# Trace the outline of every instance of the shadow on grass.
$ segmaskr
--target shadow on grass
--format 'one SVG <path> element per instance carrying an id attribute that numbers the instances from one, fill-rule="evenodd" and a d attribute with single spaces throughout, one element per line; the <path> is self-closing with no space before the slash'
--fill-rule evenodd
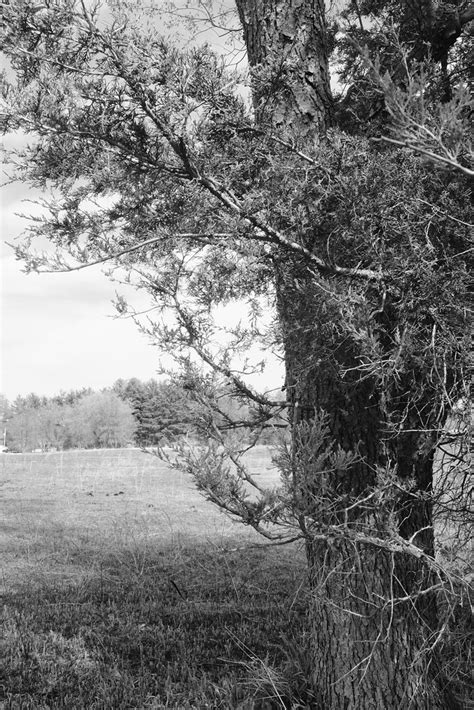
<path id="1" fill-rule="evenodd" d="M 314 707 L 305 680 L 304 624 L 306 596 L 304 554 L 295 548 L 258 548 L 247 545 L 235 550 L 235 538 L 231 544 L 183 544 L 157 548 L 139 543 L 98 549 L 84 544 L 69 552 L 67 570 L 51 561 L 10 586 L 3 599 L 3 630 L 1 648 L 4 681 L 0 685 L 1 709 L 82 708 L 224 708 L 257 709 Z"/>

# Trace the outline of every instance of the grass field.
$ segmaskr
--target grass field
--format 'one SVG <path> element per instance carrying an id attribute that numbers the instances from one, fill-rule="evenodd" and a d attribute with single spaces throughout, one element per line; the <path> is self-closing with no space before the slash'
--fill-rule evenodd
<path id="1" fill-rule="evenodd" d="M 0 708 L 267 708 L 296 707 L 296 695 L 302 708 L 308 700 L 304 677 L 305 656 L 300 633 L 304 619 L 304 561 L 301 551 L 287 548 L 262 548 L 259 536 L 230 520 L 202 498 L 188 478 L 167 467 L 155 457 L 134 450 L 60 452 L 48 454 L 3 455 L 0 459 L 2 507 L 0 520 L 2 619 Z M 262 447 L 249 458 L 249 466 L 267 486 L 279 483 L 268 450 Z"/>

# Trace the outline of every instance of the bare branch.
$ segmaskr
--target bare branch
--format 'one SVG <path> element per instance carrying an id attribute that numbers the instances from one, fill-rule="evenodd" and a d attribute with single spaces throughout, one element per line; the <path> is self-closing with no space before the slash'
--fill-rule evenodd
<path id="1" fill-rule="evenodd" d="M 437 206 L 430 203 L 418 197 L 418 201 L 428 206 L 436 212 L 441 215 L 456 222 L 457 223 L 467 227 L 470 229 L 474 229 L 474 224 L 462 221 L 447 212 L 440 210 Z"/>

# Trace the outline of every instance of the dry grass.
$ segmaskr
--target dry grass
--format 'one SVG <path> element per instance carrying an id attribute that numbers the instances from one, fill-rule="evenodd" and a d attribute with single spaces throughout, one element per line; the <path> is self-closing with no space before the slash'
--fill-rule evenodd
<path id="1" fill-rule="evenodd" d="M 24 572 L 27 576 L 38 566 L 42 568 L 58 550 L 56 566 L 61 558 L 65 572 L 69 559 L 79 547 L 92 546 L 97 553 L 106 554 L 123 544 L 140 548 L 141 554 L 157 546 L 226 541 L 236 536 L 255 541 L 261 541 L 251 530 L 244 530 L 240 523 L 232 521 L 204 499 L 196 490 L 190 478 L 171 469 L 155 457 L 137 450 L 70 451 L 47 454 L 2 455 L 0 461 L 1 466 L 2 513 L 0 527 L 0 547 L 3 553 L 2 578 L 0 583 L 8 586 Z M 278 476 L 271 467 L 270 452 L 261 446 L 259 451 L 252 454 L 251 465 L 268 484 L 278 483 Z"/>
<path id="2" fill-rule="evenodd" d="M 38 455 L 6 455 L 1 457 L 3 506 L 0 526 L 2 554 L 3 640 L 0 647 L 3 670 L 0 686 L 0 708 L 256 708 L 305 707 L 308 689 L 295 687 L 302 670 L 292 664 L 288 650 L 300 638 L 304 622 L 304 559 L 296 549 L 256 548 L 257 536 L 221 514 L 197 493 L 190 480 L 170 469 L 155 458 L 134 450 L 70 452 Z M 269 484 L 278 482 L 267 449 L 253 453 L 252 467 Z"/>

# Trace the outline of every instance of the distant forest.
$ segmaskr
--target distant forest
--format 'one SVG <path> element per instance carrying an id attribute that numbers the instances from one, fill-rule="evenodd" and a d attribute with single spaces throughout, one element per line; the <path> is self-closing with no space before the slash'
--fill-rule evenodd
<path id="1" fill-rule="evenodd" d="M 237 430 L 240 440 L 254 439 L 249 407 L 227 391 L 225 387 L 217 387 L 214 393 L 216 407 L 212 411 L 197 398 L 187 384 L 172 381 L 160 382 L 153 379 L 143 382 L 136 378 L 117 380 L 112 387 L 97 391 L 87 388 L 62 392 L 52 397 L 42 396 L 32 393 L 26 396 L 18 396 L 12 403 L 0 394 L 0 412 L 2 432 L 1 451 L 8 452 L 56 451 L 78 448 L 118 448 L 130 446 L 147 447 L 173 443 L 185 436 L 199 442 L 207 439 L 211 428 L 217 427 L 226 435 Z M 273 443 L 277 430 L 284 428 L 285 423 L 281 421 L 269 423 L 259 434 L 259 443 Z"/>

